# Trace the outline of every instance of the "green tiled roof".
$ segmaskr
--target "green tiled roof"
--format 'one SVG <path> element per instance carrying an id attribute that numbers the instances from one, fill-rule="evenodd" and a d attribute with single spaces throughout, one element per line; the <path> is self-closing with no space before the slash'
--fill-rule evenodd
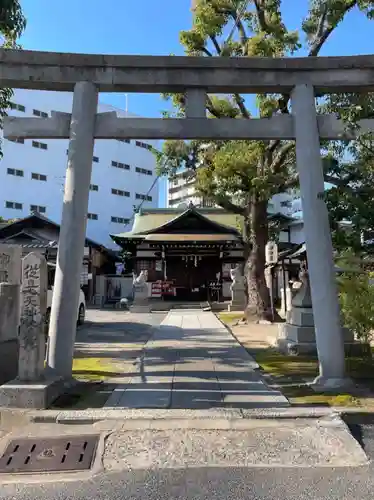
<path id="1" fill-rule="evenodd" d="M 115 237 L 124 239 L 133 238 L 137 235 L 141 235 L 147 232 L 155 229 L 173 220 L 186 211 L 186 209 L 151 209 L 147 210 L 143 210 L 135 216 L 132 230 L 129 232 L 116 234 Z M 223 225 L 241 232 L 242 222 L 242 218 L 238 215 L 227 212 L 222 209 L 212 208 L 203 208 L 199 209 L 195 208 L 194 210 L 213 222 Z"/>

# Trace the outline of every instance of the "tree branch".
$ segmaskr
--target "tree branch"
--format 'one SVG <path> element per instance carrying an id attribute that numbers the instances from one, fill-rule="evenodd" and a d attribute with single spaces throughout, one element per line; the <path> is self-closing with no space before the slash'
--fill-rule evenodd
<path id="1" fill-rule="evenodd" d="M 292 141 L 293 142 L 288 142 L 286 143 L 282 146 L 273 160 L 270 167 L 273 172 L 276 172 L 286 159 L 288 155 L 295 146 L 294 142 Z"/>
<path id="2" fill-rule="evenodd" d="M 250 119 L 250 114 L 246 108 L 244 104 L 244 101 L 242 97 L 238 94 L 234 94 L 234 97 L 235 101 L 241 112 L 243 117 L 247 119 Z M 215 36 L 210 36 L 210 38 L 216 50 L 219 55 L 221 54 L 221 49 L 219 45 Z M 212 113 L 212 106 L 211 101 L 210 104 L 211 109 L 209 109 L 209 110 L 212 114 L 218 118 L 219 116 L 215 115 L 217 114 Z"/>
<path id="3" fill-rule="evenodd" d="M 357 139 L 358 144 L 362 147 L 369 153 L 374 155 L 374 149 L 367 145 L 364 140 L 360 140 L 362 139 L 360 138 Z"/>
<path id="4" fill-rule="evenodd" d="M 269 33 L 269 28 L 266 21 L 264 9 L 262 4 L 262 0 L 254 0 L 254 3 L 257 15 L 258 22 L 260 27 L 263 32 Z"/>
<path id="5" fill-rule="evenodd" d="M 229 200 L 226 198 L 220 197 L 216 197 L 215 199 L 216 203 L 224 209 L 230 212 L 234 213 L 238 215 L 245 215 L 246 211 L 244 207 L 241 207 L 233 203 Z"/>
<path id="6" fill-rule="evenodd" d="M 328 7 L 326 4 L 320 17 L 315 37 L 307 57 L 317 57 L 325 42 L 337 26 L 337 24 L 326 27 L 324 26 L 328 12 Z M 261 4 L 260 5 L 261 0 L 254 0 L 254 2 L 259 20 L 260 25 L 265 32 L 267 28 L 263 10 Z M 284 94 L 279 101 L 279 110 L 284 114 L 290 114 L 287 107 L 291 96 Z M 280 145 L 280 140 L 270 141 L 267 149 L 271 154 Z M 343 20 L 345 14 L 355 6 L 358 0 L 351 0 L 350 3 L 345 6 L 341 16 Z"/>
<path id="7" fill-rule="evenodd" d="M 240 18 L 240 14 L 239 13 L 235 11 L 231 11 L 230 14 L 234 21 L 239 33 L 240 42 L 242 46 L 243 51 L 243 55 L 244 55 L 245 49 L 245 45 L 247 41 L 248 38 L 243 24 Z"/>
<path id="8" fill-rule="evenodd" d="M 221 48 L 215 36 L 211 35 L 209 37 L 213 44 L 218 55 L 222 54 L 221 53 Z"/>
<path id="9" fill-rule="evenodd" d="M 221 116 L 219 112 L 215 109 L 211 100 L 209 96 L 207 95 L 206 101 L 207 105 L 207 108 L 210 113 L 216 118 L 221 118 Z"/>
<path id="10" fill-rule="evenodd" d="M 280 187 L 282 191 L 282 192 L 286 192 L 290 190 L 291 189 L 293 189 L 298 186 L 298 176 L 296 175 L 292 177 L 281 186 Z"/>
<path id="11" fill-rule="evenodd" d="M 313 43 L 311 44 L 311 48 L 308 54 L 308 57 L 314 57 L 318 55 L 322 47 L 328 38 L 337 26 L 337 24 L 325 26 L 325 23 L 328 12 L 328 6 L 326 5 L 321 13 L 317 29 Z M 348 4 L 343 7 L 341 14 L 341 19 L 343 19 L 346 13 L 353 8 L 357 4 L 357 0 L 351 0 Z"/>
<path id="12" fill-rule="evenodd" d="M 201 49 L 203 53 L 205 53 L 207 56 L 212 57 L 213 57 L 213 55 L 207 48 L 203 47 Z"/>
<path id="13" fill-rule="evenodd" d="M 249 119 L 250 119 L 250 114 L 244 104 L 244 99 L 238 94 L 234 94 L 234 97 L 235 101 L 239 108 L 244 118 Z"/>
<path id="14" fill-rule="evenodd" d="M 350 193 L 354 193 L 354 189 L 349 186 L 349 180 L 347 179 L 340 179 L 330 175 L 326 174 L 324 174 L 324 178 L 325 182 L 333 185 L 336 187 L 342 188 L 343 190 L 348 192 Z"/>

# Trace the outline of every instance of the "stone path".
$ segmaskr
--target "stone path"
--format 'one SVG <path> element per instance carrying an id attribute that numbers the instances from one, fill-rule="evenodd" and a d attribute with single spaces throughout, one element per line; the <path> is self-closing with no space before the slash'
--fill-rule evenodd
<path id="1" fill-rule="evenodd" d="M 206 409 L 219 407 L 246 408 L 284 407 L 289 405 L 287 399 L 279 392 L 269 387 L 256 370 L 258 366 L 254 360 L 222 324 L 213 313 L 199 310 L 174 310 L 167 315 L 146 345 L 143 353 L 136 363 L 136 369 L 128 381 L 118 385 L 104 407 L 131 408 Z"/>

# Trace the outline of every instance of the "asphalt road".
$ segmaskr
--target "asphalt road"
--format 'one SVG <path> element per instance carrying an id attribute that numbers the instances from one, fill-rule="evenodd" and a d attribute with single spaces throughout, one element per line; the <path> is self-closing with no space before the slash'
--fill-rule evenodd
<path id="1" fill-rule="evenodd" d="M 357 469 L 285 469 L 281 468 L 275 469 L 215 469 L 162 470 L 158 472 L 140 471 L 100 476 L 89 482 L 72 483 L 27 487 L 19 485 L 1 488 L 0 499 L 8 499 L 26 500 L 32 499 L 79 500 L 83 499 L 112 500 L 146 499 L 151 500 L 200 500 L 205 499 L 216 500 L 292 500 L 321 499 L 332 500 L 359 499 L 366 500 L 373 499 L 374 483 L 372 467 L 365 467 Z"/>
<path id="2" fill-rule="evenodd" d="M 242 500 L 342 500 L 354 498 L 358 500 L 372 500 L 374 488 L 374 464 L 356 468 L 215 468 L 167 469 L 156 471 L 132 471 L 99 475 L 90 481 L 78 483 L 74 482 L 27 486 L 20 484 L 0 487 L 0 499 L 34 500 L 68 500 L 94 499 L 99 500 L 131 500 L 135 499 L 164 500 Z M 356 420 L 352 425 L 355 434 L 361 442 L 370 458 L 374 460 L 374 426 L 372 421 Z"/>

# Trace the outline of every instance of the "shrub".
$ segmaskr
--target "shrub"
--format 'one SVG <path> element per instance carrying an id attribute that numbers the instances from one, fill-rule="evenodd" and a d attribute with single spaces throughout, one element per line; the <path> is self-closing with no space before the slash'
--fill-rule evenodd
<path id="1" fill-rule="evenodd" d="M 338 276 L 338 286 L 340 303 L 343 322 L 345 327 L 349 328 L 354 334 L 356 339 L 365 342 L 369 342 L 373 336 L 374 330 L 374 286 L 372 283 L 372 274 L 365 271 L 362 264 L 358 262 L 350 256 L 345 256 L 339 263 L 339 267 L 345 271 Z"/>

